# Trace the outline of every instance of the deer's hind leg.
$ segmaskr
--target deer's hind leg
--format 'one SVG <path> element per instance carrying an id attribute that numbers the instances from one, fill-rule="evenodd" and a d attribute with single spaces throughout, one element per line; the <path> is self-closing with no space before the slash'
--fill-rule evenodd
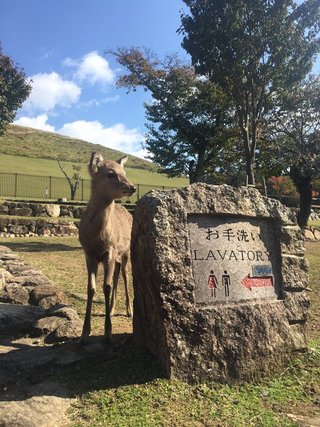
<path id="1" fill-rule="evenodd" d="M 94 258 L 86 254 L 86 260 L 88 277 L 87 290 L 87 301 L 85 317 L 80 342 L 85 343 L 89 336 L 91 331 L 91 317 L 92 303 L 93 299 L 96 289 L 96 280 L 98 268 L 98 261 Z"/>
<path id="2" fill-rule="evenodd" d="M 120 267 L 121 267 L 120 263 L 116 262 L 115 261 L 115 265 L 113 277 L 113 284 L 111 300 L 110 313 L 111 316 L 113 316 L 115 311 L 117 296 L 118 283 L 120 271 Z"/>
<path id="3" fill-rule="evenodd" d="M 123 280 L 125 289 L 126 303 L 126 307 L 127 315 L 128 317 L 132 317 L 132 309 L 129 291 L 128 286 L 128 280 L 129 276 L 128 271 L 129 255 L 124 255 L 123 254 L 121 267 Z"/>

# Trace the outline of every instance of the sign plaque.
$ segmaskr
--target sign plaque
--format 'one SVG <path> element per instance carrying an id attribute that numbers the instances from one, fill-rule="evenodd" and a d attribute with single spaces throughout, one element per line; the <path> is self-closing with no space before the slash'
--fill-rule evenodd
<path id="1" fill-rule="evenodd" d="M 278 299 L 280 270 L 279 259 L 279 251 L 272 221 L 267 219 L 251 218 L 228 216 L 217 216 L 205 214 L 188 214 L 188 227 L 191 245 L 191 255 L 194 278 L 196 286 L 195 291 L 195 302 L 199 305 L 211 305 L 219 303 L 230 303 L 262 299 L 274 300 Z"/>

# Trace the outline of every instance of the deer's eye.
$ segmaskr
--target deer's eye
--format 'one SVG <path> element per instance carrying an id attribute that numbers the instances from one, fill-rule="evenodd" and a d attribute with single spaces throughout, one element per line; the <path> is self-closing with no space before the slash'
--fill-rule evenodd
<path id="1" fill-rule="evenodd" d="M 116 175 L 117 174 L 113 171 L 111 170 L 107 172 L 107 176 L 110 178 L 114 178 Z"/>

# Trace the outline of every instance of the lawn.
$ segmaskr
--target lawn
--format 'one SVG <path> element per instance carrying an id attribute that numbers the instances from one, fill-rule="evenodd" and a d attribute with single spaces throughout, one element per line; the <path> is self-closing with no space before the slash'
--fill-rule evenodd
<path id="1" fill-rule="evenodd" d="M 310 416 L 320 416 L 320 285 L 319 281 L 320 263 L 320 242 L 307 242 L 307 257 L 310 264 L 310 297 L 312 302 L 310 312 L 309 353 L 297 355 L 283 373 L 273 378 L 266 378 L 254 384 L 221 385 L 214 383 L 198 385 L 189 385 L 179 381 L 170 381 L 163 378 L 158 364 L 151 356 L 136 348 L 130 339 L 123 343 L 123 337 L 129 337 L 132 331 L 131 322 L 125 315 L 123 287 L 119 283 L 119 303 L 113 321 L 115 338 L 114 343 L 121 342 L 120 346 L 115 345 L 102 357 L 90 357 L 59 375 L 77 398 L 70 413 L 72 427 L 89 426 L 146 427 L 161 426 L 219 427 L 272 426 L 299 426 L 285 414 L 300 414 Z M 35 238 L 5 239 L 1 238 L 0 244 L 5 244 L 31 262 L 67 293 L 69 301 L 83 318 L 85 309 L 86 275 L 83 253 L 76 238 Z M 98 286 L 96 303 L 93 308 L 93 335 L 101 336 L 103 332 L 103 299 L 102 288 Z"/>
<path id="2" fill-rule="evenodd" d="M 0 172 L 7 173 L 14 173 L 48 177 L 51 176 L 64 178 L 56 160 L 42 159 L 32 158 L 14 155 L 9 155 L 0 153 Z M 177 187 L 187 185 L 189 181 L 185 178 L 169 178 L 165 175 L 149 170 L 126 167 L 127 174 L 128 178 L 136 184 L 142 184 Z M 88 156 L 87 163 L 81 163 L 66 161 L 60 162 L 70 177 L 74 172 L 72 165 L 81 166 L 80 174 L 83 179 L 89 179 L 90 177 L 87 168 L 87 164 L 90 159 Z"/>

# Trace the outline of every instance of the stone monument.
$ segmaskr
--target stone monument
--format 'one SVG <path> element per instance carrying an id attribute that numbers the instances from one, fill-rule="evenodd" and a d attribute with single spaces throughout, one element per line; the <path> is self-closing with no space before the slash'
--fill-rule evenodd
<path id="1" fill-rule="evenodd" d="M 135 210 L 132 240 L 132 261 L 134 293 L 134 336 L 137 342 L 151 351 L 160 361 L 167 376 L 190 382 L 211 381 L 229 382 L 255 379 L 261 375 L 281 371 L 293 352 L 306 349 L 306 324 L 309 302 L 305 290 L 308 282 L 306 261 L 304 257 L 304 239 L 293 212 L 277 201 L 262 196 L 256 189 L 244 187 L 236 188 L 203 184 L 194 184 L 186 188 L 172 191 L 152 191 L 140 200 Z"/>

